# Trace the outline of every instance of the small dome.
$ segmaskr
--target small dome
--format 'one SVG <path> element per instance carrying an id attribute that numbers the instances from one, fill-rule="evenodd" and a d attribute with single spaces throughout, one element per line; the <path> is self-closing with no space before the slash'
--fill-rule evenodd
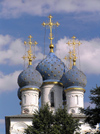
<path id="1" fill-rule="evenodd" d="M 49 82 L 58 81 L 58 83 L 61 79 L 64 72 L 64 68 L 65 66 L 63 62 L 53 53 L 49 53 L 46 58 L 41 61 L 36 68 L 41 74 L 43 78 L 44 82 L 46 82 L 51 81 Z"/>
<path id="2" fill-rule="evenodd" d="M 85 74 L 81 71 L 75 66 L 73 66 L 72 69 L 71 69 L 63 75 L 62 79 L 64 87 L 67 88 L 71 86 L 76 86 L 85 87 L 87 82 Z"/>
<path id="3" fill-rule="evenodd" d="M 30 86 L 40 87 L 42 84 L 42 77 L 40 73 L 36 70 L 35 71 L 34 67 L 31 66 L 33 65 L 29 65 L 27 69 L 21 72 L 18 78 L 18 84 L 20 87 L 21 88 L 25 86 L 32 85 Z"/>

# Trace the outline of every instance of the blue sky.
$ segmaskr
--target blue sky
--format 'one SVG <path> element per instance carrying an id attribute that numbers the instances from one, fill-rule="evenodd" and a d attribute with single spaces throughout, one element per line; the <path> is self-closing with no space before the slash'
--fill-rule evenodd
<path id="1" fill-rule="evenodd" d="M 77 61 L 77 67 L 85 73 L 87 77 L 87 83 L 85 97 L 85 107 L 89 105 L 89 98 L 90 92 L 89 92 L 91 88 L 96 86 L 96 84 L 100 87 L 100 0 L 79 0 L 75 1 L 71 0 L 67 1 L 68 0 L 36 0 L 38 1 L 32 0 L 1 0 L 0 3 L 0 134 L 5 134 L 5 124 L 4 120 L 5 116 L 14 115 L 20 114 L 21 108 L 19 104 L 19 100 L 17 96 L 18 85 L 17 84 L 17 79 L 20 72 L 25 68 L 23 60 L 21 57 L 25 54 L 24 41 L 25 40 L 27 41 L 28 37 L 30 34 L 33 36 L 33 40 L 38 42 L 36 49 L 36 60 L 32 63 L 36 66 L 39 61 L 43 59 L 44 45 L 44 34 L 45 36 L 45 48 L 46 56 L 49 52 L 49 45 L 50 43 L 48 39 L 49 35 L 49 29 L 46 29 L 46 36 L 45 33 L 45 28 L 41 25 L 43 21 L 47 22 L 49 21 L 48 17 L 50 13 L 53 17 L 53 22 L 59 21 L 60 25 L 57 29 L 53 29 L 53 33 L 54 37 L 53 43 L 55 47 L 55 51 L 56 55 L 62 59 L 67 55 L 69 49 L 66 43 L 70 40 L 74 34 L 81 43 L 80 49 Z M 27 62 L 25 65 L 27 66 Z"/>

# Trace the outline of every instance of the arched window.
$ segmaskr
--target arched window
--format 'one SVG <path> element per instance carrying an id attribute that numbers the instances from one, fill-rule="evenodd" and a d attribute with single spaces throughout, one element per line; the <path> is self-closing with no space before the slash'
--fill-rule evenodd
<path id="1" fill-rule="evenodd" d="M 24 105 L 26 102 L 26 95 L 24 95 L 23 99 Z"/>
<path id="2" fill-rule="evenodd" d="M 51 91 L 51 107 L 54 107 L 54 93 L 55 92 Z"/>
<path id="3" fill-rule="evenodd" d="M 75 95 L 75 102 L 78 106 L 78 95 Z"/>

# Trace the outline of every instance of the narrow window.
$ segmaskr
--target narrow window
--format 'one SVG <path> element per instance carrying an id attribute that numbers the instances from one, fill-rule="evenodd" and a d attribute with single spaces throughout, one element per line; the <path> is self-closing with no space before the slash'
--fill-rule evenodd
<path id="1" fill-rule="evenodd" d="M 52 90 L 51 95 L 51 107 L 54 107 L 54 92 Z"/>
<path id="2" fill-rule="evenodd" d="M 24 101 L 24 105 L 26 102 L 26 95 L 24 95 L 24 100 L 23 98 Z"/>
<path id="3" fill-rule="evenodd" d="M 75 96 L 75 101 L 78 106 L 78 95 Z"/>

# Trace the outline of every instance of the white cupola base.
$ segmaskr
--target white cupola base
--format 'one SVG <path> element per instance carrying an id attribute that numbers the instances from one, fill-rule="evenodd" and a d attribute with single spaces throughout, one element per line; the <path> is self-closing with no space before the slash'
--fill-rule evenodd
<path id="1" fill-rule="evenodd" d="M 41 89 L 41 104 L 42 106 L 48 103 L 48 106 L 49 104 L 51 111 L 52 109 L 54 113 L 56 109 L 60 107 L 62 107 L 62 102 L 63 98 L 62 100 L 63 87 L 57 84 L 46 84 L 42 86 Z"/>
<path id="2" fill-rule="evenodd" d="M 39 91 L 38 90 L 34 90 L 33 88 L 33 90 L 29 89 L 28 90 L 22 91 L 21 95 L 22 93 L 22 98 L 21 111 L 22 114 L 33 114 L 35 110 L 38 110 L 39 108 L 39 101 L 38 103 L 39 99 Z"/>
<path id="3" fill-rule="evenodd" d="M 75 114 L 79 114 L 80 112 L 79 108 L 84 108 L 84 91 L 83 90 L 73 89 L 72 90 L 66 91 L 66 97 L 67 103 L 66 104 L 68 112 L 69 113 Z"/>

